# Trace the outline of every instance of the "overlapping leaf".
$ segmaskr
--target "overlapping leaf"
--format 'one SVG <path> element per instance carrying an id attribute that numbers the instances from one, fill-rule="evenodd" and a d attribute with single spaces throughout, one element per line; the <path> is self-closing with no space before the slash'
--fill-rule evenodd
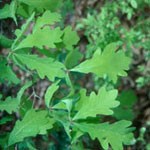
<path id="1" fill-rule="evenodd" d="M 104 88 L 106 87 L 102 87 L 99 91 L 97 95 L 93 92 L 89 95 L 91 96 L 86 96 L 85 91 L 82 91 L 80 100 L 79 101 L 76 107 L 76 110 L 78 110 L 77 114 L 75 115 L 73 119 L 75 120 L 78 119 L 84 119 L 88 117 L 96 117 L 97 114 L 106 115 L 112 115 L 113 113 L 113 111 L 111 109 L 119 105 L 119 102 L 115 100 L 117 96 L 117 90 L 112 90 L 108 91 Z"/>
<path id="2" fill-rule="evenodd" d="M 53 61 L 55 60 L 51 58 L 40 58 L 36 55 L 17 54 L 14 54 L 13 57 L 23 64 L 25 64 L 28 68 L 32 70 L 36 70 L 40 78 L 43 79 L 46 75 L 49 80 L 54 81 L 55 77 L 64 78 L 65 76 L 65 71 L 64 73 L 65 68 L 63 64 L 57 61 Z"/>
<path id="3" fill-rule="evenodd" d="M 117 76 L 125 76 L 127 75 L 125 71 L 124 70 L 129 70 L 130 58 L 126 57 L 124 52 L 122 51 L 115 52 L 116 48 L 116 45 L 113 43 L 106 47 L 102 53 L 101 53 L 97 51 L 95 53 L 91 59 L 86 60 L 71 70 L 72 71 L 84 73 L 93 73 L 100 77 L 102 77 L 105 75 L 106 75 L 110 78 L 109 79 L 114 81 L 115 83 L 117 79 Z"/>
<path id="4" fill-rule="evenodd" d="M 99 124 L 93 124 L 83 123 L 77 124 L 76 122 L 75 126 L 76 126 L 83 132 L 88 133 L 93 140 L 96 138 L 98 139 L 102 146 L 105 150 L 109 149 L 109 144 L 110 144 L 113 150 L 123 150 L 123 144 L 128 145 L 129 145 L 133 144 L 134 138 L 132 133 L 130 132 L 134 129 L 129 127 L 132 124 L 130 123 L 132 122 L 123 120 L 112 124 L 105 123 Z"/>
<path id="5" fill-rule="evenodd" d="M 36 136 L 38 134 L 46 134 L 46 130 L 51 129 L 53 126 L 54 120 L 48 117 L 47 111 L 41 110 L 43 111 L 36 111 L 33 109 L 32 109 L 27 112 L 22 121 L 17 121 L 14 128 L 10 134 L 8 144 L 11 145 L 16 143 L 19 142 L 23 141 L 24 138 L 32 136 Z"/>

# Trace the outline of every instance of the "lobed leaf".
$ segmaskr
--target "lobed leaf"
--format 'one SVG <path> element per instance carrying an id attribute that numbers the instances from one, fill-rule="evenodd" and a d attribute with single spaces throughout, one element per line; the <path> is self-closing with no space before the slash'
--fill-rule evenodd
<path id="1" fill-rule="evenodd" d="M 66 77 L 65 76 L 65 68 L 63 64 L 57 61 L 53 61 L 55 60 L 51 58 L 40 58 L 36 55 L 17 54 L 15 54 L 12 56 L 23 64 L 25 64 L 28 68 L 32 70 L 36 70 L 40 78 L 43 79 L 46 75 L 50 81 L 54 81 L 55 79 L 55 77 L 62 78 Z"/>
<path id="2" fill-rule="evenodd" d="M 95 53 L 91 59 L 86 60 L 74 68 L 70 71 L 85 73 L 93 73 L 100 77 L 104 77 L 104 75 L 106 75 L 110 78 L 109 79 L 114 81 L 115 83 L 117 79 L 117 76 L 126 76 L 127 74 L 124 70 L 129 70 L 130 58 L 124 55 L 126 54 L 122 51 L 115 52 L 116 48 L 116 45 L 113 43 L 107 46 L 102 53 L 101 53 L 97 51 Z"/>
<path id="3" fill-rule="evenodd" d="M 117 96 L 117 90 L 113 90 L 107 91 L 105 87 L 102 87 L 98 92 L 97 96 L 93 91 L 90 95 L 91 96 L 86 96 L 86 95 L 85 91 L 81 91 L 81 96 L 79 102 L 77 103 L 76 110 L 78 110 L 77 114 L 74 116 L 73 120 L 80 119 L 84 119 L 88 117 L 94 117 L 98 114 L 105 115 L 112 115 L 113 113 L 113 111 L 111 109 L 118 106 L 119 104 L 119 102 L 115 100 Z"/>
<path id="4" fill-rule="evenodd" d="M 123 150 L 123 144 L 128 145 L 132 144 L 134 140 L 133 133 L 131 131 L 134 129 L 130 127 L 131 123 L 132 122 L 123 120 L 112 124 L 104 123 L 99 124 L 81 123 L 75 123 L 75 126 L 79 128 L 82 132 L 88 133 L 93 140 L 96 138 L 98 139 L 102 146 L 105 150 L 109 149 L 109 144 L 110 144 L 113 150 Z"/>
<path id="5" fill-rule="evenodd" d="M 61 37 L 63 34 L 63 33 L 60 29 L 59 27 L 58 27 L 54 29 L 50 29 L 50 27 L 46 26 L 46 27 L 35 30 L 35 32 L 33 32 L 33 33 L 29 35 L 23 40 L 22 41 L 15 50 L 23 48 L 29 48 L 36 47 L 42 49 L 44 45 L 45 46 L 46 46 L 50 48 L 56 48 L 56 45 L 55 44 L 60 42 L 62 41 Z"/>

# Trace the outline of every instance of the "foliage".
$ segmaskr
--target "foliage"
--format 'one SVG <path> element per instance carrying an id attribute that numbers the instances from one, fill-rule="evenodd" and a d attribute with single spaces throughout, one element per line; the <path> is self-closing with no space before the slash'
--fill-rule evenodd
<path id="1" fill-rule="evenodd" d="M 1 134 L 0 145 L 2 149 L 19 147 L 21 149 L 37 149 L 34 138 L 39 137 L 44 140 L 49 144 L 50 149 L 57 147 L 57 142 L 50 143 L 55 139 L 59 142 L 63 142 L 64 149 L 83 149 L 89 147 L 82 144 L 85 138 L 90 138 L 91 142 L 97 139 L 104 150 L 110 147 L 115 150 L 123 150 L 123 145 L 130 145 L 134 144 L 133 127 L 131 127 L 134 115 L 131 109 L 136 101 L 136 97 L 132 91 L 123 93 L 118 96 L 118 91 L 115 87 L 119 78 L 126 76 L 131 64 L 131 55 L 127 54 L 125 50 L 131 46 L 130 40 L 136 43 L 140 39 L 133 41 L 137 32 L 131 29 L 128 36 L 127 29 L 121 29 L 121 24 L 119 18 L 114 14 L 120 11 L 118 10 L 121 5 L 121 13 L 126 14 L 129 21 L 139 5 L 136 0 L 132 0 L 127 3 L 123 1 L 115 1 L 113 4 L 107 3 L 97 17 L 90 15 L 78 26 L 87 26 L 85 33 L 89 41 L 85 58 L 76 45 L 79 41 L 79 35 L 69 26 L 62 27 L 61 15 L 55 11 L 61 6 L 62 1 L 48 0 L 43 1 L 15 0 L 5 5 L 0 11 L 0 18 L 3 19 L 10 17 L 17 23 L 17 15 L 27 20 L 19 29 L 16 29 L 14 33 L 16 37 L 7 44 L 1 45 L 7 49 L 8 53 L 4 54 L 0 53 L 0 82 L 5 84 L 9 87 L 11 85 L 20 89 L 14 97 L 7 97 L 4 91 L 1 92 L 0 111 L 6 115 L 0 123 L 5 126 L 8 122 L 16 122 L 12 124 L 10 132 L 3 131 Z M 104 81 L 104 84 L 99 84 L 98 89 L 84 89 L 79 82 L 90 72 L 94 78 L 93 84 L 95 79 Z M 43 92 L 42 97 L 38 96 L 34 87 L 38 82 L 45 80 L 49 83 L 47 90 Z M 40 107 L 35 106 L 36 98 L 40 99 L 43 105 Z M 27 73 L 23 80 L 16 70 L 21 70 L 24 74 Z M 2 35 L 2 41 L 8 38 Z M 60 134 L 65 135 L 60 141 Z M 9 118 L 8 114 L 17 118 Z M 126 37 L 121 38 L 122 34 Z M 127 41 L 127 45 L 123 46 Z M 127 115 L 123 114 L 125 111 Z M 115 28 L 119 25 L 118 29 Z"/>

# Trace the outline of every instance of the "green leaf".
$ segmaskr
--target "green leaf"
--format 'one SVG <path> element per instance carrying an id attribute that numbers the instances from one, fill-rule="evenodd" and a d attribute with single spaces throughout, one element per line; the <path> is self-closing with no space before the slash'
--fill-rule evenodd
<path id="1" fill-rule="evenodd" d="M 83 56 L 81 52 L 78 52 L 80 51 L 76 49 L 71 51 L 70 51 L 66 57 L 65 62 L 65 66 L 70 69 L 71 68 L 75 66 L 75 64 L 76 66 L 78 62 Z"/>
<path id="2" fill-rule="evenodd" d="M 47 26 L 41 29 L 38 29 L 34 32 L 26 37 L 18 46 L 15 50 L 23 48 L 31 48 L 35 46 L 36 47 L 42 49 L 44 45 L 45 46 L 46 46 L 50 48 L 56 48 L 56 45 L 55 44 L 60 42 L 62 41 L 61 37 L 63 33 L 60 29 L 59 27 L 55 28 L 56 29 L 51 29 Z"/>
<path id="3" fill-rule="evenodd" d="M 7 81 L 11 82 L 15 84 L 18 84 L 20 81 L 17 77 L 15 73 L 13 71 L 9 65 L 7 65 L 7 61 L 4 59 L 1 60 L 1 57 L 0 60 L 0 82 L 4 82 Z"/>
<path id="4" fill-rule="evenodd" d="M 79 102 L 77 103 L 76 110 L 78 110 L 77 114 L 74 116 L 73 120 L 80 119 L 84 119 L 88 117 L 96 117 L 97 114 L 106 115 L 112 115 L 113 113 L 113 111 L 111 109 L 118 106 L 119 104 L 119 102 L 115 100 L 117 96 L 117 90 L 113 90 L 107 91 L 105 87 L 102 87 L 98 92 L 97 96 L 93 91 L 90 95 L 91 96 L 86 96 L 86 92 L 85 91 L 81 91 L 81 96 Z"/>
<path id="5" fill-rule="evenodd" d="M 137 99 L 136 95 L 135 94 L 132 90 L 127 90 L 129 91 L 124 91 L 119 95 L 117 99 L 120 103 L 120 104 L 117 108 L 113 109 L 114 113 L 113 116 L 114 116 L 119 120 L 124 119 L 128 120 L 132 120 L 134 118 L 134 114 L 132 108 L 135 103 L 136 103 Z"/>
<path id="6" fill-rule="evenodd" d="M 62 2 L 62 0 L 44 0 L 44 3 L 43 0 L 37 0 L 39 1 L 35 0 L 18 0 L 21 2 L 33 7 L 37 9 L 45 9 L 53 11 L 60 7 L 60 6 Z"/>
<path id="7" fill-rule="evenodd" d="M 5 111 L 9 113 L 10 115 L 12 112 L 16 112 L 18 108 L 19 103 L 17 99 L 16 98 L 8 97 L 7 97 L 5 101 L 0 101 L 0 111 Z"/>
<path id="8" fill-rule="evenodd" d="M 93 73 L 100 77 L 104 77 L 104 75 L 106 75 L 110 78 L 109 79 L 114 81 L 115 83 L 117 79 L 117 76 L 126 76 L 127 74 L 124 70 L 129 70 L 130 58 L 126 57 L 124 52 L 123 51 L 119 51 L 115 52 L 116 48 L 116 44 L 114 43 L 112 43 L 107 46 L 101 54 L 99 51 L 96 51 L 91 59 L 86 60 L 71 70 L 72 71 L 84 73 Z"/>
<path id="9" fill-rule="evenodd" d="M 131 123 L 132 122 L 123 120 L 112 124 L 105 123 L 99 124 L 95 124 L 81 123 L 79 124 L 75 123 L 75 126 L 79 128 L 82 132 L 88 133 L 93 140 L 96 138 L 98 139 L 104 149 L 107 150 L 109 149 L 109 144 L 110 144 L 113 150 L 123 150 L 123 144 L 127 145 L 131 145 L 133 143 L 134 139 L 133 134 L 130 132 L 134 129 L 130 127 Z"/>
<path id="10" fill-rule="evenodd" d="M 16 0 L 13 1 L 9 4 L 11 5 L 7 4 L 1 9 L 0 10 L 0 19 L 1 19 L 10 18 L 8 17 L 12 18 L 13 18 L 13 19 L 17 25 L 17 21 L 15 15 L 17 7 L 17 5 Z"/>
<path id="11" fill-rule="evenodd" d="M 0 35 L 0 47 L 9 48 L 10 48 L 13 42 L 14 41 L 10 39 L 1 34 Z"/>
<path id="12" fill-rule="evenodd" d="M 44 11 L 46 12 L 40 17 L 39 16 L 36 22 L 34 27 L 34 31 L 41 28 L 45 25 L 52 25 L 56 22 L 59 22 L 61 18 L 60 14 L 56 13 L 51 13 L 51 12 L 47 10 L 48 11 Z"/>
<path id="13" fill-rule="evenodd" d="M 36 70 L 40 78 L 43 79 L 44 79 L 46 75 L 50 81 L 54 81 L 55 79 L 55 77 L 62 78 L 66 77 L 65 76 L 65 71 L 64 73 L 65 68 L 63 64 L 51 58 L 40 58 L 36 55 L 17 54 L 15 54 L 12 56 L 21 62 L 21 63 L 25 64 L 28 68 L 32 70 Z"/>
<path id="14" fill-rule="evenodd" d="M 33 109 L 32 109 L 27 112 L 22 121 L 20 121 L 18 120 L 15 125 L 15 126 L 10 134 L 8 144 L 11 145 L 16 143 L 19 142 L 23 141 L 23 139 L 27 137 L 36 136 L 38 134 L 45 134 L 46 132 L 46 130 L 51 129 L 53 126 L 54 120 L 48 117 L 47 111 L 42 110 L 40 111 L 36 111 Z"/>
<path id="15" fill-rule="evenodd" d="M 69 26 L 65 28 L 64 31 L 63 42 L 65 45 L 66 49 L 71 50 L 72 50 L 74 45 L 76 45 L 79 40 L 79 38 L 76 32 L 74 31 L 72 31 L 72 27 L 70 26 Z"/>
<path id="16" fill-rule="evenodd" d="M 130 0 L 130 3 L 132 7 L 136 9 L 137 8 L 137 4 L 136 0 Z"/>
<path id="17" fill-rule="evenodd" d="M 17 94 L 17 98 L 20 103 L 21 101 L 21 97 L 22 99 L 23 94 L 27 88 L 30 88 L 28 87 L 32 86 L 32 82 L 30 81 L 26 83 L 25 83 L 23 87 L 21 88 Z"/>
<path id="18" fill-rule="evenodd" d="M 47 90 L 46 91 L 45 96 L 44 100 L 45 98 L 45 103 L 48 108 L 49 108 L 50 103 L 53 95 L 59 87 L 58 83 L 61 81 L 59 79 L 58 81 L 49 86 Z"/>

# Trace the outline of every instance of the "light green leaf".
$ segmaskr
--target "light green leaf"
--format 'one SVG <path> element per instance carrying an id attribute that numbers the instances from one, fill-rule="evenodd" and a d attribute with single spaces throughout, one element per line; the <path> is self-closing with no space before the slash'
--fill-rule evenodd
<path id="1" fill-rule="evenodd" d="M 114 81 L 115 83 L 117 79 L 117 76 L 126 76 L 127 74 L 124 70 L 129 70 L 130 58 L 126 57 L 124 52 L 123 51 L 119 51 L 115 52 L 116 48 L 116 44 L 112 43 L 107 46 L 102 53 L 98 53 L 97 50 L 91 59 L 86 60 L 71 70 L 72 71 L 84 73 L 93 73 L 100 77 L 104 77 L 104 75 L 106 75 L 110 78 L 109 79 Z"/>
<path id="2" fill-rule="evenodd" d="M 47 90 L 46 91 L 45 96 L 44 100 L 45 98 L 45 103 L 48 108 L 49 108 L 50 103 L 53 95 L 59 87 L 58 82 L 59 84 L 60 80 L 56 82 L 49 86 Z"/>
<path id="3" fill-rule="evenodd" d="M 43 79 L 44 79 L 46 75 L 50 81 L 54 81 L 55 79 L 55 77 L 62 78 L 66 77 L 65 76 L 65 68 L 63 64 L 51 58 L 40 58 L 36 55 L 17 54 L 14 54 L 13 57 L 15 57 L 14 59 L 16 58 L 20 62 L 26 65 L 29 69 L 34 70 L 36 70 L 40 78 Z"/>
<path id="4" fill-rule="evenodd" d="M 19 0 L 19 1 L 24 3 L 37 9 L 45 9 L 53 11 L 60 7 L 60 6 L 62 2 L 62 0 L 43 0 L 45 1 L 41 0 L 36 1 L 38 0 Z"/>
<path id="5" fill-rule="evenodd" d="M 137 8 L 137 4 L 136 0 L 130 0 L 130 3 L 132 7 L 136 9 Z"/>
<path id="6" fill-rule="evenodd" d="M 51 129 L 53 126 L 54 120 L 48 117 L 47 111 L 42 110 L 40 111 L 36 111 L 33 109 L 27 112 L 22 121 L 20 121 L 18 120 L 15 125 L 15 126 L 10 134 L 8 144 L 11 145 L 16 143 L 19 142 L 23 141 L 23 139 L 27 137 L 36 136 L 38 134 L 45 134 L 46 132 L 46 130 Z"/>
<path id="7" fill-rule="evenodd" d="M 113 90 L 107 91 L 105 87 L 102 87 L 99 91 L 97 95 L 93 92 L 89 95 L 91 96 L 86 96 L 86 92 L 84 91 L 81 92 L 81 96 L 79 102 L 77 103 L 76 110 L 78 110 L 77 114 L 74 116 L 73 120 L 80 119 L 84 119 L 88 117 L 96 117 L 97 114 L 106 115 L 112 115 L 113 113 L 113 111 L 111 109 L 118 106 L 119 104 L 119 102 L 115 100 L 117 96 L 117 90 Z"/>
<path id="8" fill-rule="evenodd" d="M 95 124 L 81 123 L 79 124 L 75 123 L 75 126 L 79 128 L 82 132 L 88 133 L 93 140 L 96 138 L 98 139 L 104 149 L 107 150 L 109 149 L 109 144 L 110 144 L 113 150 L 123 150 L 123 144 L 127 145 L 131 145 L 133 143 L 134 139 L 132 132 L 130 132 L 134 129 L 130 127 L 131 123 L 132 122 L 123 120 L 112 124 L 105 123 L 99 124 Z"/>
<path id="9" fill-rule="evenodd" d="M 9 65 L 7 65 L 7 61 L 3 59 L 1 61 L 1 57 L 0 60 L 0 82 L 4 82 L 7 81 L 11 82 L 15 84 L 18 84 L 20 81 L 17 77 L 15 73 L 13 71 Z"/>
<path id="10" fill-rule="evenodd" d="M 16 112 L 19 104 L 18 100 L 15 98 L 7 97 L 5 101 L 0 101 L 0 111 L 5 111 L 9 113 L 10 115 L 12 112 Z"/>
<path id="11" fill-rule="evenodd" d="M 36 22 L 34 27 L 34 31 L 41 28 L 45 25 L 52 25 L 56 22 L 59 22 L 61 18 L 60 14 L 56 13 L 51 13 L 51 12 L 47 10 L 48 11 L 44 11 L 46 12 L 40 17 L 39 16 Z"/>
<path id="12" fill-rule="evenodd" d="M 36 47 L 41 49 L 44 47 L 42 46 L 46 46 L 50 48 L 56 48 L 56 45 L 55 44 L 60 42 L 62 41 L 61 37 L 63 33 L 60 29 L 59 27 L 55 28 L 56 29 L 51 29 L 47 26 L 41 29 L 38 29 L 33 33 L 27 36 L 18 46 L 15 50 L 23 48 L 31 48 L 35 46 Z"/>
<path id="13" fill-rule="evenodd" d="M 10 18 L 8 17 L 12 18 L 13 18 L 13 19 L 17 25 L 17 21 L 15 15 L 17 7 L 17 5 L 16 0 L 13 1 L 9 4 L 11 5 L 7 4 L 1 9 L 0 10 L 0 19 L 1 19 Z"/>
<path id="14" fill-rule="evenodd" d="M 66 48 L 66 49 L 71 50 L 72 50 L 74 45 L 76 45 L 79 40 L 79 38 L 76 32 L 71 30 L 73 29 L 71 28 L 73 27 L 69 26 L 65 28 L 64 31 L 63 43 L 65 44 Z"/>

